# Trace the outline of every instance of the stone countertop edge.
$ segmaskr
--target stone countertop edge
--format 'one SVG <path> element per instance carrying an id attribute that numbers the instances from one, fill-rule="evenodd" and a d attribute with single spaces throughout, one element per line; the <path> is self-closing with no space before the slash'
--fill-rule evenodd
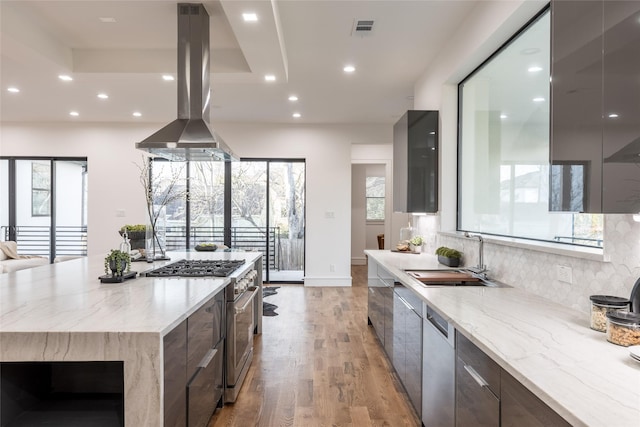
<path id="1" fill-rule="evenodd" d="M 540 399 L 574 426 L 596 426 L 637 427 L 640 419 L 640 364 L 631 360 L 628 348 L 608 343 L 605 334 L 590 329 L 588 315 L 515 287 L 498 288 L 480 287 L 425 287 L 405 273 L 405 269 L 443 269 L 433 254 L 409 255 L 379 250 L 368 250 L 364 252 L 411 289 L 510 374 L 524 385 Z"/>
<path id="2" fill-rule="evenodd" d="M 132 270 L 141 273 L 181 259 L 245 259 L 248 263 L 232 273 L 231 277 L 219 278 L 156 278 L 140 276 L 120 283 L 100 283 L 98 277 L 103 274 L 103 257 L 99 256 L 73 260 L 0 275 L 0 334 L 17 333 L 67 333 L 72 335 L 113 333 L 136 334 L 153 333 L 164 336 L 226 286 L 232 278 L 245 273 L 251 263 L 262 255 L 256 252 L 170 252 L 171 260 L 151 263 L 141 262 L 132 263 Z"/>

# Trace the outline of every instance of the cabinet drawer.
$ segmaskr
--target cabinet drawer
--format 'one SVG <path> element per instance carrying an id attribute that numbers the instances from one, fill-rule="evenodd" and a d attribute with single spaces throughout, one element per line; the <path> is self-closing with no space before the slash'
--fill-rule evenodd
<path id="1" fill-rule="evenodd" d="M 186 395 L 187 375 L 187 368 L 186 364 L 187 356 L 187 319 L 176 327 L 163 338 L 164 356 L 164 426 L 186 427 L 187 419 L 186 409 L 187 399 Z"/>
<path id="2" fill-rule="evenodd" d="M 216 302 L 215 298 L 212 298 L 188 318 L 187 322 L 188 328 L 188 341 L 187 378 L 190 379 L 198 369 L 198 365 L 210 349 L 214 347 L 214 332 L 213 327 Z"/>
<path id="3" fill-rule="evenodd" d="M 207 426 L 210 419 L 222 397 L 223 387 L 223 344 L 221 343 L 217 349 L 210 349 L 207 355 L 207 361 L 199 366 L 196 374 L 188 385 L 187 395 L 188 401 L 188 427 L 203 427 Z"/>
<path id="4" fill-rule="evenodd" d="M 489 389 L 500 399 L 500 373 L 501 369 L 497 363 L 495 362 L 474 344 L 468 339 L 456 330 L 456 341 L 457 355 L 464 364 L 468 365 L 487 382 Z"/>
<path id="5" fill-rule="evenodd" d="M 503 371 L 501 377 L 501 418 L 503 427 L 568 427 L 571 425 L 566 421 L 519 382 L 505 371 Z"/>
<path id="6" fill-rule="evenodd" d="M 476 373 L 469 369 L 469 365 L 467 365 L 459 356 L 456 360 L 456 427 L 500 427 L 500 401 L 488 387 L 480 385 Z"/>

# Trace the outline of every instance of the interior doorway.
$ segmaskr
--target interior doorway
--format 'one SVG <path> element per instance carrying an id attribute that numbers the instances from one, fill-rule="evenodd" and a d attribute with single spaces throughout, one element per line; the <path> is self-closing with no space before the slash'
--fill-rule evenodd
<path id="1" fill-rule="evenodd" d="M 387 182 L 386 164 L 379 163 L 360 163 L 352 165 L 352 242 L 351 265 L 366 265 L 366 259 L 364 255 L 364 249 L 378 249 L 384 246 L 384 237 L 389 209 Z"/>

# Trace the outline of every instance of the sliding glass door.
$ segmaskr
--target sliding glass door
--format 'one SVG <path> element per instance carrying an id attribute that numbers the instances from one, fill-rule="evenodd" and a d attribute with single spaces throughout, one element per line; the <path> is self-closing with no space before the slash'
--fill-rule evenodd
<path id="1" fill-rule="evenodd" d="M 19 254 L 47 256 L 51 261 L 60 256 L 86 256 L 87 252 L 87 162 L 85 158 L 74 159 L 44 158 L 1 158 L 0 163 L 0 187 L 2 191 L 0 199 L 0 239 L 17 241 Z"/>
<path id="2" fill-rule="evenodd" d="M 260 250 L 265 254 L 264 265 L 264 277 L 267 282 L 302 282 L 304 277 L 305 199 L 305 161 L 255 159 L 232 163 L 232 193 L 231 218 L 232 241 L 234 245 L 252 250 Z"/>
<path id="3" fill-rule="evenodd" d="M 305 160 L 248 159 L 237 162 L 169 162 L 162 160 L 154 160 L 151 169 L 151 180 L 154 199 L 161 198 L 172 189 L 174 193 L 185 195 L 174 199 L 166 206 L 167 250 L 177 250 L 194 247 L 200 243 L 212 242 L 225 244 L 236 250 L 258 251 L 263 253 L 263 278 L 270 282 L 302 282 L 304 277 L 305 205 Z M 227 225 L 225 227 L 225 211 L 230 212 Z"/>

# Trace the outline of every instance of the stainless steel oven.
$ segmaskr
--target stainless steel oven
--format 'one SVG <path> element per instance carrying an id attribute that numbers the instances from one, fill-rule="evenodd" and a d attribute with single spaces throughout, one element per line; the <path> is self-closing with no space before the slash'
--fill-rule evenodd
<path id="1" fill-rule="evenodd" d="M 255 330 L 254 313 L 255 306 L 254 301 L 259 290 L 255 283 L 255 279 L 259 276 L 255 270 L 251 269 L 240 278 L 235 279 L 233 295 L 227 294 L 227 325 L 226 366 L 226 377 L 225 402 L 235 402 L 253 358 L 253 338 Z"/>

